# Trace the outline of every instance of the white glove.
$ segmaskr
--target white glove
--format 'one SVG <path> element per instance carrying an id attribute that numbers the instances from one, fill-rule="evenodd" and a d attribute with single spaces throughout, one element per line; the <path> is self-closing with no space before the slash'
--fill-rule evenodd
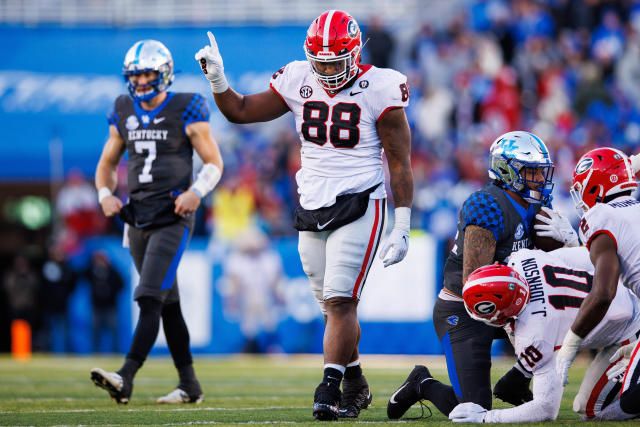
<path id="1" fill-rule="evenodd" d="M 385 268 L 401 261 L 407 254 L 409 243 L 410 219 L 410 208 L 404 207 L 395 208 L 395 220 L 394 227 L 386 241 L 382 247 L 379 257 L 383 262 Z"/>
<path id="2" fill-rule="evenodd" d="M 568 385 L 568 371 L 578 352 L 581 342 L 584 339 L 576 335 L 570 328 L 564 339 L 561 347 L 556 356 L 556 371 L 560 378 L 563 386 Z"/>
<path id="3" fill-rule="evenodd" d="M 199 63 L 205 76 L 209 80 L 214 93 L 220 93 L 225 91 L 229 88 L 224 72 L 223 60 L 220 54 L 216 40 L 212 33 L 208 30 L 207 34 L 211 44 L 201 49 L 195 54 L 195 58 Z"/>
<path id="4" fill-rule="evenodd" d="M 607 376 L 610 381 L 617 382 L 622 381 L 625 373 L 629 364 L 631 356 L 635 347 L 639 343 L 636 341 L 621 347 L 615 352 L 609 360 L 611 363 L 618 362 L 606 372 Z M 618 361 L 616 360 L 621 359 Z"/>
<path id="5" fill-rule="evenodd" d="M 545 224 L 535 224 L 533 228 L 537 231 L 537 236 L 544 237 L 550 237 L 560 242 L 564 243 L 564 247 L 575 247 L 579 246 L 579 242 L 577 234 L 570 224 L 569 220 L 560 213 L 547 207 L 540 208 L 549 215 L 549 218 L 539 213 L 536 215 L 536 219 L 543 222 Z"/>
<path id="6" fill-rule="evenodd" d="M 452 422 L 457 423 L 482 423 L 488 411 L 481 406 L 475 403 L 471 402 L 466 402 L 457 405 L 450 413 L 449 418 Z"/>

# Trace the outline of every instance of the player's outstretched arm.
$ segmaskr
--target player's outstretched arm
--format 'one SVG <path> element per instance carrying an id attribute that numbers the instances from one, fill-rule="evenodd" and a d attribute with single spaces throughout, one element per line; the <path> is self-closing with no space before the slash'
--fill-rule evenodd
<path id="1" fill-rule="evenodd" d="M 117 167 L 126 147 L 125 143 L 118 131 L 115 125 L 109 125 L 109 137 L 104 147 L 96 169 L 95 178 L 95 185 L 98 192 L 100 204 L 105 215 L 109 217 L 118 214 L 122 206 L 122 202 L 116 197 L 111 194 L 116 189 L 117 183 Z"/>
<path id="2" fill-rule="evenodd" d="M 195 211 L 199 206 L 202 198 L 214 189 L 221 177 L 223 169 L 223 161 L 217 144 L 213 138 L 210 131 L 210 126 L 208 122 L 198 121 L 189 124 L 186 128 L 186 133 L 193 147 L 202 160 L 203 165 L 195 181 L 188 191 L 181 194 L 176 198 L 174 212 L 178 215 L 183 216 Z"/>
<path id="3" fill-rule="evenodd" d="M 556 369 L 564 385 L 568 384 L 568 370 L 579 350 L 580 345 L 585 336 L 593 330 L 604 317 L 616 294 L 617 288 L 617 282 L 620 274 L 616 243 L 609 235 L 603 233 L 593 238 L 589 248 L 591 260 L 595 268 L 593 283 L 591 290 L 580 306 L 577 316 L 572 326 L 566 334 L 561 347 L 556 356 Z"/>
<path id="4" fill-rule="evenodd" d="M 289 111 L 288 105 L 271 89 L 260 93 L 249 95 L 242 95 L 230 88 L 225 76 L 223 62 L 217 43 L 210 30 L 207 34 L 211 43 L 198 51 L 195 56 L 205 76 L 210 82 L 215 102 L 220 110 L 231 123 L 248 123 L 269 121 L 281 116 Z"/>
<path id="5" fill-rule="evenodd" d="M 410 225 L 410 217 L 413 195 L 413 178 L 410 159 L 411 147 L 411 138 L 409 125 L 403 108 L 396 108 L 383 115 L 377 122 L 377 132 L 387 157 L 390 175 L 390 183 L 395 205 L 395 223 L 390 235 L 381 249 L 380 255 L 385 267 L 401 261 L 405 256 L 408 250 Z"/>
<path id="6" fill-rule="evenodd" d="M 556 419 L 561 405 L 563 389 L 559 384 L 559 380 L 553 368 L 553 360 L 545 373 L 536 373 L 533 378 L 533 400 L 512 408 L 487 410 L 476 404 L 471 402 L 462 403 L 455 407 L 448 416 L 453 422 L 482 423 L 514 423 L 547 421 Z"/>
<path id="7" fill-rule="evenodd" d="M 582 303 L 575 321 L 571 329 L 574 333 L 581 337 L 585 337 L 604 317 L 608 309 L 616 294 L 618 280 L 620 272 L 620 266 L 617 251 L 616 242 L 608 235 L 603 233 L 596 236 L 592 241 L 589 248 L 590 257 L 595 269 L 592 289 Z"/>

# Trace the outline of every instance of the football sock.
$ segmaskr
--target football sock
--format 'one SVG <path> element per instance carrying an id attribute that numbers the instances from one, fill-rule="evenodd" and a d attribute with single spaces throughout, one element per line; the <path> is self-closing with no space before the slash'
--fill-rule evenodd
<path id="1" fill-rule="evenodd" d="M 189 333 L 181 311 L 180 302 L 166 304 L 162 309 L 162 314 L 163 328 L 174 363 L 179 372 L 181 367 L 192 366 L 192 357 L 189 346 L 190 342 Z M 191 368 L 192 380 L 196 380 Z"/>
<path id="2" fill-rule="evenodd" d="M 596 414 L 596 417 L 588 420 L 608 421 L 625 420 L 634 418 L 637 414 L 631 414 L 624 412 L 621 408 L 621 400 L 617 399 L 610 404 L 600 412 Z"/>
<path id="3" fill-rule="evenodd" d="M 361 366 L 359 361 L 358 360 L 356 365 L 351 366 L 351 364 L 347 365 L 344 375 L 345 380 L 346 379 L 356 379 L 362 376 L 362 371 Z"/>
<path id="4" fill-rule="evenodd" d="M 152 298 L 144 297 L 137 300 L 140 307 L 140 312 L 137 325 L 129 352 L 126 357 L 135 361 L 142 365 L 149 353 L 157 337 L 159 329 L 160 317 L 162 306 L 162 302 Z"/>
<path id="5" fill-rule="evenodd" d="M 178 370 L 180 385 L 191 389 L 194 385 L 198 384 L 192 364 L 187 365 L 183 366 L 177 368 Z M 190 391 L 189 389 L 184 391 Z"/>
<path id="6" fill-rule="evenodd" d="M 419 386 L 419 395 L 424 398 L 432 402 L 440 412 L 447 416 L 459 403 L 453 390 L 452 386 L 444 384 L 432 378 L 426 378 Z"/>
<path id="7" fill-rule="evenodd" d="M 142 364 L 135 360 L 128 358 L 126 358 L 123 365 L 117 373 L 128 381 L 132 380 L 136 373 L 142 365 Z"/>
<path id="8" fill-rule="evenodd" d="M 322 382 L 334 385 L 339 388 L 343 377 L 343 373 L 339 370 L 331 367 L 325 367 L 324 372 L 324 376 Z"/>

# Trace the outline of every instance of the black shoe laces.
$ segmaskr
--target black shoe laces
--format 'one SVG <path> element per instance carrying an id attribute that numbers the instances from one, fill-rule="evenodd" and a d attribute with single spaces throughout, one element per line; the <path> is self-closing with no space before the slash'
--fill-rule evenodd
<path id="1" fill-rule="evenodd" d="M 417 420 L 430 418 L 433 414 L 430 408 L 423 400 L 419 400 L 418 403 L 420 403 L 421 411 L 421 415 L 417 417 L 407 417 L 403 419 L 410 420 Z M 425 410 L 428 411 L 428 415 L 426 417 L 425 414 Z"/>

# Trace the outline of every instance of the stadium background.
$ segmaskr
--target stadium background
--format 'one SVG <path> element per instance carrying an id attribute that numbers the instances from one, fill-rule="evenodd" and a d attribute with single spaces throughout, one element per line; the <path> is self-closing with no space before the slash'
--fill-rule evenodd
<path id="1" fill-rule="evenodd" d="M 309 21 L 329 7 L 347 10 L 359 21 L 368 44 L 364 49 L 364 63 L 386 61 L 409 77 L 412 98 L 407 113 L 412 128 L 415 189 L 411 247 L 406 262 L 384 271 L 376 260 L 361 305 L 362 353 L 438 354 L 441 350 L 431 322 L 431 308 L 440 285 L 442 264 L 455 230 L 458 208 L 467 195 L 486 181 L 487 149 L 495 137 L 508 130 L 525 128 L 545 139 L 556 163 L 554 206 L 571 215 L 573 210 L 567 191 L 574 163 L 581 154 L 594 146 L 613 145 L 631 154 L 640 151 L 640 1 L 519 0 L 345 1 L 212 1 L 0 1 L 0 127 L 4 139 L 0 145 L 0 262 L 3 284 L 16 268 L 16 258 L 26 259 L 35 295 L 31 310 L 35 351 L 80 353 L 126 351 L 135 318 L 130 293 L 136 279 L 126 251 L 120 247 L 121 222 L 104 223 L 94 194 L 81 204 L 107 134 L 106 116 L 116 96 L 126 90 L 120 74 L 123 55 L 133 42 L 147 38 L 160 40 L 171 50 L 177 72 L 172 91 L 199 91 L 210 101 L 212 130 L 222 149 L 226 172 L 221 183 L 198 213 L 196 233 L 179 269 L 183 301 L 195 353 L 231 353 L 247 350 L 239 300 L 249 295 L 230 295 L 226 271 L 230 257 L 250 241 L 262 244 L 260 229 L 281 261 L 282 270 L 277 291 L 255 290 L 274 300 L 275 329 L 258 334 L 259 351 L 321 352 L 322 321 L 308 288 L 297 256 L 296 239 L 291 223 L 296 197 L 293 175 L 299 166 L 298 142 L 289 115 L 269 124 L 242 126 L 229 124 L 215 108 L 208 85 L 192 55 L 207 42 L 206 30 L 212 30 L 217 38 L 231 85 L 243 94 L 266 89 L 271 74 L 290 60 L 303 59 L 302 42 Z M 92 344 L 92 308 L 89 282 L 81 276 L 70 294 L 44 285 L 49 248 L 62 254 L 76 273 L 84 271 L 94 250 L 103 248 L 127 284 L 117 300 L 117 345 L 108 348 L 104 335 Z M 1 287 L 0 350 L 9 350 L 12 313 L 8 288 Z M 62 315 L 49 308 L 55 298 L 63 299 Z M 126 199 L 126 185 L 117 194 Z"/>

